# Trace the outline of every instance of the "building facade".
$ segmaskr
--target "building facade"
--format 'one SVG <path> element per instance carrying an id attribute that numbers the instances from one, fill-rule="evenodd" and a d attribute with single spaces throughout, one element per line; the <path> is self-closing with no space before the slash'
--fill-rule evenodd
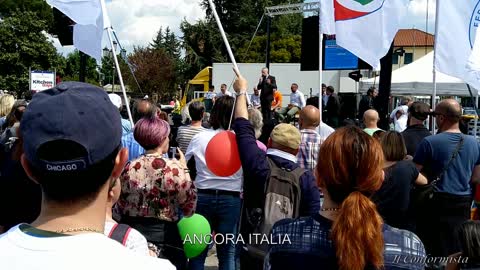
<path id="1" fill-rule="evenodd" d="M 415 29 L 400 29 L 397 33 L 394 40 L 394 52 L 392 61 L 393 71 L 405 65 L 407 65 L 433 51 L 434 47 L 434 35 L 425 32 L 421 30 Z"/>

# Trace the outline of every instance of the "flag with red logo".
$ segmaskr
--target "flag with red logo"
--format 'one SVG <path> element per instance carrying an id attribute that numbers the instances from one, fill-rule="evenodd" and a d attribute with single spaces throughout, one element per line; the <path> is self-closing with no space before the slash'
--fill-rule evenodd
<path id="1" fill-rule="evenodd" d="M 335 29 L 337 44 L 346 49 L 369 64 L 377 70 L 380 66 L 380 59 L 386 55 L 400 26 L 402 18 L 406 15 L 409 2 L 409 0 L 324 0 L 326 1 L 333 1 L 334 11 L 330 11 L 335 15 Z M 330 29 L 327 22 L 321 22 L 325 29 Z M 321 8 L 328 7 L 330 3 L 323 3 Z M 329 20 L 328 16 L 323 18 Z"/>

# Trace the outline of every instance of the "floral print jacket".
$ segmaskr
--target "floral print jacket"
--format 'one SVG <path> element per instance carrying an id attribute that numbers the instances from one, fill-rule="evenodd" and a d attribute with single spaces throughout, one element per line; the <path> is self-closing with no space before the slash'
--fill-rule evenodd
<path id="1" fill-rule="evenodd" d="M 162 220 L 176 222 L 179 218 L 179 210 L 182 210 L 184 216 L 189 216 L 193 214 L 196 207 L 197 196 L 197 192 L 195 187 L 189 176 L 187 176 L 181 164 L 176 160 L 165 159 L 157 155 L 144 155 L 127 164 L 121 176 L 122 192 L 117 204 L 117 208 L 122 216 L 137 217 L 153 217 Z"/>

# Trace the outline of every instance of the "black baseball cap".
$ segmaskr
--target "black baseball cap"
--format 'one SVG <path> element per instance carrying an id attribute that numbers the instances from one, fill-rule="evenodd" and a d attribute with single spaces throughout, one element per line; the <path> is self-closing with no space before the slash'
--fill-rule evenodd
<path id="1" fill-rule="evenodd" d="M 414 102 L 409 108 L 408 112 L 409 112 L 411 116 L 419 120 L 424 121 L 428 118 L 428 116 L 432 114 L 431 110 L 429 105 L 423 102 Z"/>
<path id="2" fill-rule="evenodd" d="M 24 114 L 20 126 L 24 143 L 24 153 L 28 161 L 37 169 L 45 172 L 54 173 L 76 172 L 84 170 L 108 157 L 120 146 L 122 130 L 120 115 L 117 108 L 112 104 L 107 94 L 103 89 L 89 84 L 76 82 L 64 82 L 53 88 L 35 94 Z M 38 155 L 39 150 L 45 143 L 51 143 L 57 141 L 70 141 L 77 144 L 84 149 L 84 156 L 61 159 L 45 160 Z M 68 157 L 68 149 L 59 149 L 58 157 Z M 49 153 L 49 157 L 55 157 L 55 153 Z"/>

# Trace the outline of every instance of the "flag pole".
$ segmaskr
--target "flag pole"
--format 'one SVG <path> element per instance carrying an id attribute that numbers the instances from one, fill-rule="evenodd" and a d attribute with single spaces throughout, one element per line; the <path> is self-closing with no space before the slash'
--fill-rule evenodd
<path id="1" fill-rule="evenodd" d="M 112 32 L 112 28 L 111 27 L 107 27 L 107 31 L 112 51 L 114 58 L 114 60 L 119 78 L 120 83 L 122 91 L 125 101 L 127 109 L 128 116 L 132 126 L 133 128 L 134 124 L 131 112 L 130 107 L 129 101 L 127 96 L 124 83 L 119 64 L 115 47 L 113 44 Z"/>
<path id="2" fill-rule="evenodd" d="M 478 140 L 477 136 L 478 134 L 477 130 L 478 124 L 478 116 L 479 118 L 478 112 L 478 108 L 477 108 L 479 100 L 479 95 L 477 90 L 475 100 L 475 107 L 474 105 L 475 110 L 475 114 L 474 131 L 474 138 Z"/>
<path id="3" fill-rule="evenodd" d="M 441 0 L 437 0 L 436 7 L 435 28 L 435 44 L 433 58 L 433 84 L 434 84 L 432 96 L 432 107 L 433 111 L 435 111 L 436 105 L 437 85 L 436 76 L 436 60 L 437 50 L 436 50 L 438 35 L 438 17 L 440 4 Z M 436 122 L 432 120 L 432 134 L 436 134 Z"/>
<path id="4" fill-rule="evenodd" d="M 320 122 L 322 122 L 323 98 L 322 92 L 323 74 L 323 33 L 320 21 L 321 19 L 321 2 L 319 2 L 319 30 L 319 74 L 318 79 L 319 77 L 319 104 Z"/>
<path id="5" fill-rule="evenodd" d="M 128 60 L 128 58 L 125 54 L 125 59 L 122 55 L 122 58 L 126 63 L 129 68 L 130 72 L 136 83 L 139 90 L 142 94 L 144 94 L 141 88 L 134 72 L 131 66 L 131 65 Z M 120 42 L 120 41 L 117 36 L 115 30 L 112 31 L 112 32 L 115 39 L 120 48 L 120 52 L 121 51 L 124 49 Z"/>
<path id="6" fill-rule="evenodd" d="M 432 96 L 432 110 L 435 111 L 436 105 L 437 86 L 436 79 L 435 61 L 435 54 L 434 52 L 434 56 L 433 73 L 433 84 L 434 84 Z M 436 134 L 435 129 L 436 131 L 436 122 L 434 121 L 432 121 L 432 133 L 435 134 Z"/>
<path id="7" fill-rule="evenodd" d="M 235 59 L 230 45 L 227 38 L 224 30 L 217 12 L 214 4 L 212 0 L 208 0 L 214 16 L 220 31 L 222 37 L 224 42 L 231 61 L 232 61 L 233 66 L 239 71 L 237 64 Z"/>
<path id="8" fill-rule="evenodd" d="M 219 29 L 225 45 L 231 61 L 234 67 L 239 73 L 240 76 L 240 71 L 238 67 L 237 63 L 234 57 L 231 47 L 229 43 L 222 25 L 214 4 L 212 0 L 208 0 L 211 9 Z M 229 127 L 228 125 L 228 130 L 230 130 L 233 119 L 233 116 L 235 111 L 236 101 L 236 97 L 234 100 L 233 108 L 230 118 Z"/>

